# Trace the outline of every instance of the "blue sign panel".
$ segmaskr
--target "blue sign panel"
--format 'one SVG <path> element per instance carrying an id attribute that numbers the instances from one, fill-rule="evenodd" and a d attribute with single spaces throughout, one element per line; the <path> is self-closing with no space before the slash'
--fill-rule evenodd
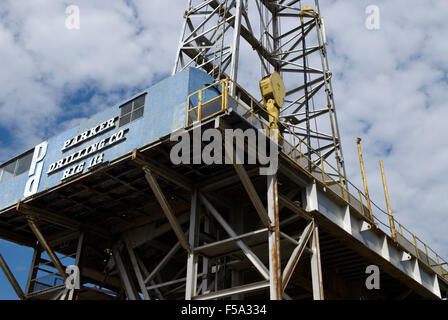
<path id="1" fill-rule="evenodd" d="M 64 132 L 39 144 L 32 150 L 0 166 L 0 210 L 10 207 L 19 201 L 56 186 L 68 180 L 73 177 L 86 172 L 129 153 L 133 150 L 153 142 L 185 126 L 186 118 L 187 99 L 188 95 L 216 81 L 203 71 L 192 68 L 179 73 L 112 107 L 94 116 L 75 127 Z"/>

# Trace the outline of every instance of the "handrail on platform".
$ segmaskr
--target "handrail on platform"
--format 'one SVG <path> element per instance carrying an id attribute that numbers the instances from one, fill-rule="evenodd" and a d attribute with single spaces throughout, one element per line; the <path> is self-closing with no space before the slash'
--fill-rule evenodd
<path id="1" fill-rule="evenodd" d="M 448 280 L 448 272 L 444 267 L 448 262 L 439 255 L 425 243 L 394 218 L 392 218 L 397 227 L 397 235 L 393 237 L 390 227 L 378 218 L 378 213 L 389 214 L 371 201 L 374 205 L 373 212 L 369 212 L 366 195 L 352 183 L 337 169 L 327 161 L 327 156 L 315 150 L 287 126 L 280 124 L 281 136 L 279 136 L 279 144 L 281 148 L 281 152 L 298 165 L 308 174 L 312 176 L 326 188 L 353 208 L 367 221 L 377 225 L 375 221 L 379 222 L 381 226 L 387 230 L 386 234 L 390 235 L 400 246 L 437 273 L 443 278 Z M 218 81 L 190 94 L 187 99 L 187 115 L 186 128 L 190 127 L 194 124 L 207 120 L 230 109 L 236 112 L 261 131 L 269 128 L 269 114 L 262 104 L 261 104 L 239 85 L 228 78 Z M 231 95 L 229 89 L 230 83 L 234 86 L 237 98 Z M 353 190 L 354 194 L 348 191 Z"/>

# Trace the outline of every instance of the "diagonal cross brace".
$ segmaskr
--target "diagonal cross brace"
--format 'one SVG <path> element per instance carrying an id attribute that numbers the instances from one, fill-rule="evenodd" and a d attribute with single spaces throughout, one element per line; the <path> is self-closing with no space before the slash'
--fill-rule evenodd
<path id="1" fill-rule="evenodd" d="M 242 159 L 237 159 L 238 155 L 238 152 L 234 152 L 235 150 L 233 145 L 233 141 L 229 141 L 229 139 L 224 139 L 225 148 L 226 156 L 231 159 L 236 172 L 242 183 L 262 222 L 264 226 L 270 228 L 272 224 L 267 211 L 256 190 L 247 172 L 242 164 L 240 164 Z M 215 124 L 215 128 L 219 128 L 221 130 L 230 129 L 229 125 L 222 119 L 217 119 Z M 237 150 L 239 148 L 244 150 L 244 145 L 240 145 L 238 139 L 236 140 L 237 146 Z"/>
<path id="2" fill-rule="evenodd" d="M 179 241 L 182 246 L 187 252 L 191 252 L 191 248 L 179 223 L 174 214 L 174 212 L 169 203 L 164 195 L 162 190 L 156 179 L 149 168 L 145 167 L 144 169 L 145 173 L 145 177 L 147 181 L 155 195 L 161 207 L 171 226 Z"/>
<path id="3" fill-rule="evenodd" d="M 127 249 L 131 262 L 134 272 L 138 282 L 139 286 L 144 298 L 144 300 L 150 300 L 150 297 L 148 292 L 146 288 L 142 273 L 139 266 L 136 253 L 135 254 L 134 250 L 131 245 L 129 239 L 125 238 L 125 245 Z"/>
<path id="4" fill-rule="evenodd" d="M 269 280 L 269 271 L 264 265 L 261 261 L 247 245 L 241 240 L 237 240 L 236 243 L 240 248 L 248 259 L 252 262 L 255 267 L 261 274 L 266 280 Z M 201 194 L 199 194 L 200 199 L 207 209 L 214 217 L 218 222 L 231 237 L 237 237 L 236 233 L 231 227 L 223 218 L 215 208 L 208 200 L 208 199 Z"/>
<path id="5" fill-rule="evenodd" d="M 146 156 L 140 152 L 135 148 L 132 153 L 132 160 L 135 164 L 144 168 L 146 167 L 150 169 L 153 173 L 167 181 L 172 183 L 186 190 L 191 192 L 193 189 L 192 182 L 187 178 L 179 174 L 174 170 L 169 167 L 158 162 Z"/>
<path id="6" fill-rule="evenodd" d="M 56 268 L 65 281 L 68 277 L 63 266 L 61 262 L 50 246 L 37 226 L 33 218 L 27 216 L 28 224 L 36 236 L 39 242 L 47 253 Z"/>
<path id="7" fill-rule="evenodd" d="M 244 167 L 240 164 L 234 163 L 234 167 L 237 173 L 240 178 L 242 183 L 248 194 L 261 220 L 266 227 L 271 227 L 271 222 L 267 213 L 266 209 L 263 204 L 258 194 L 247 173 Z"/>
<path id="8" fill-rule="evenodd" d="M 144 283 L 147 284 L 152 280 L 154 279 L 154 278 L 160 270 L 164 267 L 177 252 L 180 248 L 181 245 L 180 242 L 177 242 L 166 255 L 152 271 L 144 280 Z"/>
<path id="9" fill-rule="evenodd" d="M 112 249 L 113 254 L 113 258 L 118 271 L 127 296 L 129 300 L 140 300 L 140 297 L 135 287 L 128 269 L 123 260 L 121 253 L 121 243 L 119 242 L 114 245 Z"/>
<path id="10" fill-rule="evenodd" d="M 293 212 L 299 215 L 303 218 L 307 220 L 312 220 L 313 216 L 301 207 L 284 195 L 280 194 L 279 195 L 279 201 L 282 206 L 284 206 Z"/>
<path id="11" fill-rule="evenodd" d="M 298 242 L 298 244 L 292 253 L 283 272 L 282 279 L 282 286 L 283 290 L 285 290 L 300 259 L 305 249 L 306 245 L 310 239 L 313 234 L 314 228 L 314 220 L 312 220 L 307 226 L 304 230 Z"/>

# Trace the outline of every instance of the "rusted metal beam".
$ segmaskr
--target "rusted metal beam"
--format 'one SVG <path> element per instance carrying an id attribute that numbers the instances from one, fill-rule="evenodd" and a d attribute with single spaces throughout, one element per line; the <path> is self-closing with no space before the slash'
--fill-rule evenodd
<path id="1" fill-rule="evenodd" d="M 282 284 L 283 290 L 285 290 L 304 251 L 307 244 L 313 233 L 314 225 L 314 221 L 311 221 L 308 225 L 303 232 L 298 244 L 292 253 L 283 272 L 282 279 Z"/>
<path id="2" fill-rule="evenodd" d="M 28 223 L 28 224 L 33 232 L 36 236 L 39 242 L 42 246 L 49 256 L 55 267 L 63 278 L 65 281 L 68 277 L 66 273 L 65 269 L 57 256 L 52 249 L 39 229 L 32 217 L 27 217 Z"/>
<path id="3" fill-rule="evenodd" d="M 270 278 L 270 296 L 271 300 L 282 300 L 283 294 L 280 249 L 280 238 L 279 207 L 277 174 L 267 176 L 267 196 L 268 216 L 273 225 L 269 228 L 268 235 L 269 256 Z"/>
<path id="4" fill-rule="evenodd" d="M 147 157 L 141 153 L 137 149 L 133 149 L 131 160 L 135 163 L 144 168 L 146 167 L 150 169 L 153 173 L 170 182 L 186 190 L 191 192 L 193 189 L 193 183 L 188 179 L 180 175 L 174 170 L 155 161 Z"/>
<path id="5" fill-rule="evenodd" d="M 47 210 L 38 208 L 19 202 L 16 207 L 16 211 L 21 214 L 32 217 L 38 218 L 44 221 L 57 226 L 72 230 L 79 230 L 81 223 L 77 221 L 70 218 L 66 218 L 56 214 L 52 213 Z"/>
<path id="6" fill-rule="evenodd" d="M 0 227 L 0 238 L 20 245 L 24 245 L 29 247 L 33 247 L 35 245 L 35 241 L 33 240 L 34 236 L 31 232 L 29 236 L 29 237 L 23 235 L 18 233 L 19 232 L 14 232 L 6 228 Z M 26 227 L 26 223 L 24 226 Z"/>
<path id="7" fill-rule="evenodd" d="M 109 232 L 102 228 L 96 226 L 81 224 L 81 222 L 71 218 L 61 216 L 46 209 L 34 207 L 24 203 L 19 202 L 16 206 L 16 211 L 20 214 L 22 214 L 26 216 L 33 217 L 46 222 L 66 229 L 78 231 L 82 229 L 88 230 L 93 232 L 107 239 L 111 238 Z"/>
<path id="8" fill-rule="evenodd" d="M 313 252 L 311 256 L 311 273 L 313 293 L 313 300 L 324 300 L 324 295 L 323 282 L 321 262 L 320 248 L 319 241 L 318 226 L 314 225 L 311 243 L 311 245 Z"/>

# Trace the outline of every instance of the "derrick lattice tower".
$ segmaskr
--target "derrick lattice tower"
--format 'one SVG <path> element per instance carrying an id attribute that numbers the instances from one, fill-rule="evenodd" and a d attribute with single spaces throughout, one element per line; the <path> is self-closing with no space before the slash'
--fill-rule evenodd
<path id="1" fill-rule="evenodd" d="M 174 66 L 173 74 L 189 67 L 201 68 L 216 78 L 229 78 L 252 90 L 251 94 L 258 93 L 256 86 L 258 80 L 274 71 L 279 72 L 282 76 L 287 90 L 285 104 L 280 113 L 282 132 L 286 139 L 297 144 L 297 136 L 304 140 L 303 148 L 311 147 L 315 152 L 307 153 L 316 166 L 320 167 L 318 154 L 331 163 L 335 170 L 331 173 L 344 183 L 345 169 L 331 81 L 332 75 L 328 66 L 324 20 L 320 13 L 318 0 L 273 1 L 269 0 L 189 0 L 186 10 Z"/>

